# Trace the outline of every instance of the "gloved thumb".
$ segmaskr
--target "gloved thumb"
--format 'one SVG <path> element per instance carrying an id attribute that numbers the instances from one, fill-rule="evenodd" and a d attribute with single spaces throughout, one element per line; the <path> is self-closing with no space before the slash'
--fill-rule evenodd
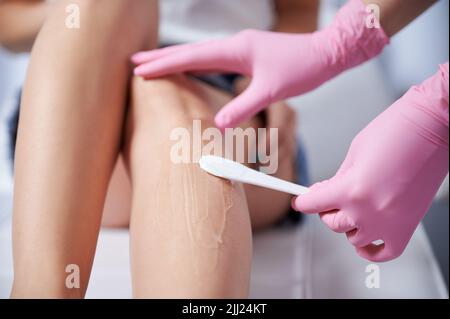
<path id="1" fill-rule="evenodd" d="M 336 175 L 336 176 L 328 180 L 314 184 L 310 189 L 308 193 L 299 196 L 295 198 L 292 204 L 295 210 L 308 214 L 312 214 L 332 211 L 341 209 L 340 204 L 343 197 L 343 181 L 344 179 L 342 175 Z"/>

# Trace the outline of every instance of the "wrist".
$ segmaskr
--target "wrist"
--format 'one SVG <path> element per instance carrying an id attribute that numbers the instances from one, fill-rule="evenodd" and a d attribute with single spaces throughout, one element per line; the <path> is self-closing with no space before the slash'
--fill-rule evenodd
<path id="1" fill-rule="evenodd" d="M 412 123 L 422 136 L 426 138 L 431 142 L 448 150 L 449 144 L 449 110 L 448 106 L 449 94 L 449 70 L 448 63 L 440 66 L 439 71 L 421 84 L 411 87 L 405 95 L 400 99 L 401 103 L 395 103 L 394 107 L 408 122 Z"/>
<path id="2" fill-rule="evenodd" d="M 379 23 L 368 24 L 371 18 L 370 12 L 367 11 L 366 6 L 361 0 L 350 0 L 347 4 L 340 9 L 331 25 L 325 29 L 317 33 L 318 41 L 325 47 L 324 52 L 327 52 L 326 59 L 331 71 L 336 75 L 346 70 L 361 64 L 371 59 L 381 53 L 384 47 L 389 43 L 389 39 L 379 24 Z"/>

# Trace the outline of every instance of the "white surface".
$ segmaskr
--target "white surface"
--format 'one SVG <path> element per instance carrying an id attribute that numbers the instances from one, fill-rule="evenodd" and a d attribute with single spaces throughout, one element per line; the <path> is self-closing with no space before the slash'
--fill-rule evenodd
<path id="1" fill-rule="evenodd" d="M 448 294 L 422 228 L 418 229 L 404 255 L 393 262 L 380 264 L 381 275 L 380 280 L 382 286 L 378 289 L 367 289 L 365 283 L 367 261 L 360 259 L 346 241 L 345 236 L 332 233 L 314 216 L 309 216 L 302 227 L 289 227 L 275 228 L 254 236 L 254 250 L 250 297 L 255 298 L 448 298 Z M 100 235 L 90 283 L 86 298 L 131 298 L 131 293 L 128 240 L 128 230 L 109 230 L 103 229 Z M 10 221 L 0 225 L 0 298 L 8 298 L 12 280 L 12 266 L 10 232 Z"/>
<path id="2" fill-rule="evenodd" d="M 331 232 L 314 216 L 310 224 L 313 229 L 313 246 L 311 260 L 313 267 L 311 274 L 312 287 L 310 297 L 315 298 L 416 298 L 448 298 L 448 292 L 422 225 L 418 227 L 404 254 L 396 260 L 378 264 L 380 272 L 380 288 L 367 288 L 365 282 L 368 275 L 366 268 L 371 263 L 359 257 L 344 235 Z"/>

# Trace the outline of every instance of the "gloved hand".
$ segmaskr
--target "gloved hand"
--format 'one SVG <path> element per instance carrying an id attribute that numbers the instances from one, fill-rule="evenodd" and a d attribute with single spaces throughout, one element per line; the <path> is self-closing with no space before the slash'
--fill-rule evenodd
<path id="1" fill-rule="evenodd" d="M 233 127 L 275 102 L 310 91 L 345 70 L 361 63 L 380 53 L 389 40 L 381 28 L 370 28 L 366 26 L 365 21 L 368 14 L 362 0 L 350 0 L 338 13 L 332 25 L 324 30 L 310 34 L 289 34 L 248 30 L 239 33 L 235 36 L 222 40 L 214 40 L 201 43 L 175 46 L 153 51 L 136 53 L 131 60 L 139 65 L 135 70 L 135 75 L 147 78 L 155 78 L 174 73 L 192 71 L 217 71 L 238 73 L 252 77 L 252 82 L 247 90 L 224 107 L 217 115 L 215 121 L 218 128 Z"/>
<path id="2" fill-rule="evenodd" d="M 293 202 L 293 206 L 296 210 L 306 213 L 320 213 L 322 221 L 336 232 L 346 232 L 348 239 L 356 248 L 357 253 L 364 258 L 373 261 L 386 261 L 397 257 L 403 252 L 415 229 L 429 208 L 433 199 L 448 171 L 449 159 L 449 111 L 448 107 L 449 91 L 449 63 L 441 66 L 438 73 L 418 86 L 413 87 L 400 99 L 368 125 L 353 141 L 345 160 L 335 176 L 329 180 L 313 185 L 308 194 L 297 197 Z M 380 239 L 385 243 L 377 246 L 370 243 Z"/>

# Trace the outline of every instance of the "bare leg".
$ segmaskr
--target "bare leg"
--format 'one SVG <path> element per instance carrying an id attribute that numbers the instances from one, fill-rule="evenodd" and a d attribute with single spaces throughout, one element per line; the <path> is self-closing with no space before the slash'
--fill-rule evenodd
<path id="1" fill-rule="evenodd" d="M 202 129 L 213 126 L 213 113 L 208 103 L 210 99 L 209 93 L 190 80 L 181 76 L 176 78 L 148 81 L 136 78 L 133 83 L 131 108 L 127 123 L 126 158 L 130 169 L 133 193 L 131 224 L 131 255 L 134 293 L 135 297 L 182 298 L 195 298 L 246 297 L 248 292 L 251 258 L 251 230 L 248 210 L 243 189 L 239 184 L 233 185 L 229 182 L 209 175 L 201 170 L 198 164 L 173 164 L 170 158 L 170 149 L 173 143 L 169 138 L 172 129 L 176 127 L 192 128 L 192 119 L 202 119 Z"/>
<path id="2" fill-rule="evenodd" d="M 278 163 L 278 169 L 273 175 L 288 181 L 296 182 L 296 160 L 297 146 L 296 135 L 297 129 L 295 112 L 284 102 L 280 102 L 268 108 L 265 115 L 266 121 L 257 116 L 240 126 L 244 129 L 251 127 L 256 129 L 261 127 L 272 128 L 277 128 L 279 132 Z M 292 195 L 250 185 L 244 185 L 245 192 L 248 204 L 251 220 L 252 230 L 257 231 L 269 227 L 285 216 L 290 207 Z M 130 218 L 131 192 L 130 186 L 121 159 L 117 164 L 110 182 L 102 223 L 105 227 L 128 227 Z M 203 85 L 202 89 L 209 93 L 204 96 L 214 113 L 224 104 L 223 103 L 232 97 L 213 88 Z M 249 167 L 256 169 L 258 165 L 247 163 Z M 266 140 L 257 140 L 258 144 L 266 143 Z"/>
<path id="3" fill-rule="evenodd" d="M 122 156 L 119 156 L 112 174 L 109 184 L 103 212 L 101 225 L 105 227 L 122 228 L 127 228 L 130 222 L 131 208 L 131 198 L 132 194 L 129 176 L 123 161 Z"/>
<path id="4" fill-rule="evenodd" d="M 151 41 L 155 42 L 157 10 L 155 1 L 143 0 L 73 0 L 59 2 L 43 26 L 34 47 L 24 90 L 17 148 L 13 230 L 15 276 L 12 297 L 83 297 L 87 287 L 96 244 L 107 185 L 119 150 L 130 69 L 128 59 L 132 53 L 149 47 Z M 81 29 L 69 29 L 64 26 L 65 8 L 68 3 L 79 5 L 81 15 Z M 68 289 L 65 284 L 67 274 L 65 267 L 70 264 L 77 264 L 80 270 L 81 289 Z"/>
<path id="5" fill-rule="evenodd" d="M 279 102 L 266 109 L 266 123 L 259 124 L 260 127 L 273 128 L 278 128 L 278 149 L 276 154 L 278 162 L 278 169 L 272 176 L 296 183 L 297 142 L 296 137 L 296 116 L 294 111 L 284 102 Z M 290 208 L 292 195 L 250 185 L 245 185 L 245 189 L 252 222 L 252 229 L 255 231 L 268 227 L 281 219 L 286 215 Z M 264 140 L 258 140 L 258 144 L 269 142 Z"/>

